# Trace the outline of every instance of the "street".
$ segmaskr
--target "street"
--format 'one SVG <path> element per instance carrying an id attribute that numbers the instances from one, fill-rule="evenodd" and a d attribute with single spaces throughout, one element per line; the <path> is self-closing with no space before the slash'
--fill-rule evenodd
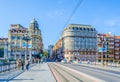
<path id="1" fill-rule="evenodd" d="M 86 66 L 80 65 L 76 64 L 78 65 L 74 64 L 61 64 L 63 65 L 71 68 L 81 72 L 92 76 L 103 80 L 106 82 L 120 82 L 120 72 L 113 71 L 109 70 L 100 69 Z"/>

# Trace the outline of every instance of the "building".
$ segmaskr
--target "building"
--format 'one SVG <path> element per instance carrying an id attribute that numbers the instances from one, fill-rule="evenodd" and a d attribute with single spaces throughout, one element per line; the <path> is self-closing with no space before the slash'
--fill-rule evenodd
<path id="1" fill-rule="evenodd" d="M 114 36 L 114 50 L 112 51 L 114 54 L 114 60 L 112 61 L 116 62 L 119 62 L 120 64 L 120 36 Z"/>
<path id="2" fill-rule="evenodd" d="M 101 60 L 101 63 L 105 64 L 107 62 L 114 61 L 114 36 L 112 36 L 109 34 L 98 34 L 98 61 L 100 62 Z"/>
<path id="3" fill-rule="evenodd" d="M 97 55 L 97 33 L 96 29 L 89 25 L 77 24 L 71 24 L 69 25 L 65 28 L 63 32 L 60 40 L 58 40 L 58 41 L 54 47 L 55 50 L 62 49 L 61 54 L 62 52 L 63 57 L 69 61 L 72 60 L 79 59 L 83 61 L 88 61 L 88 60 L 92 61 L 96 61 Z"/>
<path id="4" fill-rule="evenodd" d="M 98 34 L 99 39 L 101 37 L 100 41 L 98 41 L 98 57 L 98 61 L 103 61 L 103 64 L 107 63 L 110 62 L 108 63 L 116 62 L 120 62 L 120 36 L 116 36 L 111 34 Z M 99 49 L 100 47 L 101 49 L 100 51 Z M 103 47 L 103 51 L 102 49 Z"/>
<path id="5" fill-rule="evenodd" d="M 51 57 L 53 53 L 53 48 L 54 46 L 53 45 L 49 45 L 48 48 L 48 57 Z"/>
<path id="6" fill-rule="evenodd" d="M 64 55 L 63 57 L 63 50 L 62 46 L 63 48 L 62 43 L 62 38 L 60 38 L 56 43 L 54 47 L 53 48 L 53 52 L 52 57 L 53 55 L 54 59 L 60 60 L 63 59 Z"/>
<path id="7" fill-rule="evenodd" d="M 30 59 L 35 57 L 39 57 L 39 55 L 41 52 L 43 48 L 43 44 L 42 40 L 41 29 L 40 31 L 39 26 L 36 20 L 34 18 L 30 23 L 29 28 L 26 28 L 19 24 L 11 24 L 11 26 L 8 32 L 8 45 L 9 43 L 8 47 L 9 46 L 8 50 L 10 51 L 9 56 L 10 54 L 10 58 L 18 59 L 19 58 L 25 58 Z"/>
<path id="8" fill-rule="evenodd" d="M 7 44 L 6 44 L 8 40 L 8 38 L 0 38 L 0 58 L 6 58 L 7 56 L 6 51 L 7 53 Z"/>

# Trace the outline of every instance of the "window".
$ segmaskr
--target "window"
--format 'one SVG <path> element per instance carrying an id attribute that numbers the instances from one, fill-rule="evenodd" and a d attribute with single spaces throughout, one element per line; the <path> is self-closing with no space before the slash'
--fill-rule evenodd
<path id="1" fill-rule="evenodd" d="M 74 26 L 73 29 L 74 31 Z"/>
<path id="2" fill-rule="evenodd" d="M 20 42 L 17 42 L 16 46 L 19 47 L 20 46 Z"/>
<path id="3" fill-rule="evenodd" d="M 18 35 L 17 40 L 20 40 L 20 36 L 19 37 Z"/>
<path id="4" fill-rule="evenodd" d="M 82 28 L 79 29 L 82 31 Z"/>
<path id="5" fill-rule="evenodd" d="M 76 29 L 78 30 L 78 26 Z"/>
<path id="6" fill-rule="evenodd" d="M 87 28 L 87 31 L 89 31 L 89 28 Z"/>
<path id="7" fill-rule="evenodd" d="M 86 30 L 84 27 L 84 32 Z"/>
<path id="8" fill-rule="evenodd" d="M 14 40 L 15 40 L 15 36 L 11 36 L 11 39 Z"/>
<path id="9" fill-rule="evenodd" d="M 91 30 L 92 31 L 93 31 L 92 27 Z"/>

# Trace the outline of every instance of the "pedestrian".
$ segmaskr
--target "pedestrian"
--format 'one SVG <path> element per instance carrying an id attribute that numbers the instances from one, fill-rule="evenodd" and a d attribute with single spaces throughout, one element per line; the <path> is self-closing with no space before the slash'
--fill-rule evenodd
<path id="1" fill-rule="evenodd" d="M 26 61 L 26 70 L 29 70 L 29 67 L 30 63 L 27 59 Z"/>
<path id="2" fill-rule="evenodd" d="M 22 70 L 24 70 L 25 61 L 23 59 L 21 62 Z"/>
<path id="3" fill-rule="evenodd" d="M 16 63 L 18 70 L 20 70 L 21 64 L 21 60 L 19 58 L 16 62 Z"/>

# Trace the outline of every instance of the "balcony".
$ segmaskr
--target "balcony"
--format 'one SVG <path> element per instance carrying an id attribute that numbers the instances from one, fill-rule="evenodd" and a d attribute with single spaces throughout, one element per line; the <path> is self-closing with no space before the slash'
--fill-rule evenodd
<path id="1" fill-rule="evenodd" d="M 115 52 L 115 54 L 119 54 L 119 52 Z"/>
<path id="2" fill-rule="evenodd" d="M 119 40 L 115 40 L 115 42 L 120 42 Z"/>
<path id="3" fill-rule="evenodd" d="M 120 50 L 120 48 L 115 48 L 115 50 Z"/>
<path id="4" fill-rule="evenodd" d="M 119 56 L 115 56 L 115 58 L 119 59 L 120 57 Z"/>
<path id="5" fill-rule="evenodd" d="M 110 49 L 114 49 L 114 46 L 109 46 Z"/>
<path id="6" fill-rule="evenodd" d="M 115 46 L 119 46 L 119 44 L 115 44 Z"/>
<path id="7" fill-rule="evenodd" d="M 114 56 L 115 55 L 111 54 L 109 55 L 110 59 L 112 57 L 113 59 Z"/>
<path id="8" fill-rule="evenodd" d="M 109 44 L 114 44 L 114 42 L 109 42 Z"/>

